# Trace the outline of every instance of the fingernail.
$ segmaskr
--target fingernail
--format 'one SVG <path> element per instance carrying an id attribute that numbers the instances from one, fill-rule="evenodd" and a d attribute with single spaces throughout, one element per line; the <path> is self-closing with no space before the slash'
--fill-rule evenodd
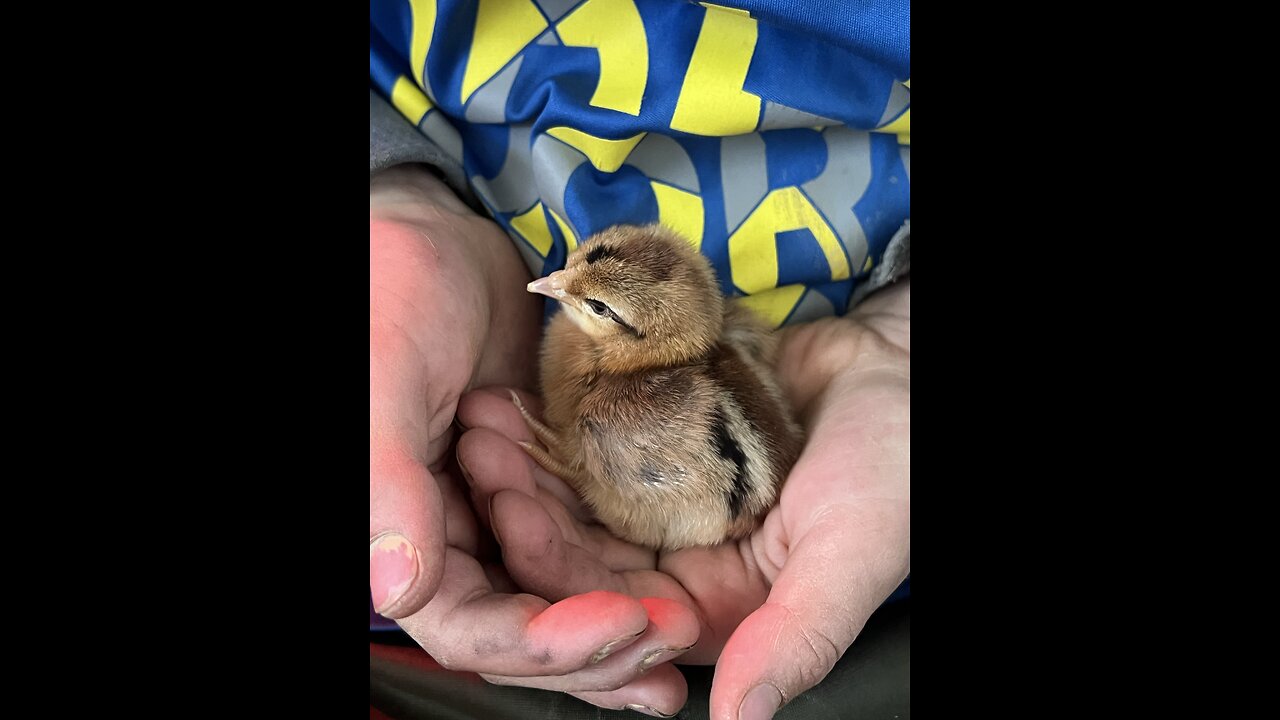
<path id="1" fill-rule="evenodd" d="M 671 718 L 675 716 L 675 714 L 665 714 L 653 708 L 644 705 L 636 704 L 626 704 L 623 709 L 631 710 L 655 717 L 666 718 Z"/>
<path id="2" fill-rule="evenodd" d="M 685 652 L 693 646 L 689 648 L 662 648 L 653 651 L 645 655 L 640 665 L 640 670 L 647 670 L 662 662 Z"/>
<path id="3" fill-rule="evenodd" d="M 370 544 L 370 587 L 375 610 L 381 613 L 396 603 L 404 594 L 416 578 L 418 567 L 417 552 L 413 545 L 400 533 L 388 533 L 378 538 Z"/>
<path id="4" fill-rule="evenodd" d="M 606 644 L 591 657 L 589 663 L 592 664 L 597 664 L 612 654 L 617 647 L 623 642 L 634 639 L 644 632 L 644 630 L 637 633 L 619 638 Z"/>
<path id="5" fill-rule="evenodd" d="M 473 476 L 463 461 L 460 453 L 455 453 L 456 460 L 460 471 L 468 485 L 469 486 L 473 486 Z"/>
<path id="6" fill-rule="evenodd" d="M 491 495 L 488 502 L 488 513 L 490 528 L 495 539 L 500 546 L 503 544 L 497 527 L 493 507 L 494 496 Z"/>
<path id="7" fill-rule="evenodd" d="M 774 716 L 781 704 L 782 697 L 780 691 L 770 683 L 764 683 L 757 686 L 748 692 L 741 703 L 738 716 L 739 720 L 768 720 Z"/>

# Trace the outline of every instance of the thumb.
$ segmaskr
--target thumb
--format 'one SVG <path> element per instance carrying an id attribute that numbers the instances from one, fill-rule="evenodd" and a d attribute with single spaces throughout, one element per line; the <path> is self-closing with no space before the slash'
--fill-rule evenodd
<path id="1" fill-rule="evenodd" d="M 370 455 L 370 590 L 375 609 L 379 614 L 394 619 L 403 618 L 419 611 L 434 595 L 439 585 L 444 564 L 445 524 L 442 499 L 436 482 L 428 470 L 409 453 L 390 451 Z"/>
<path id="2" fill-rule="evenodd" d="M 866 623 L 870 615 L 906 575 L 905 567 L 885 557 L 868 554 L 867 545 L 851 535 L 846 517 L 815 524 L 793 548 L 765 603 L 739 625 L 724 647 L 717 662 L 710 699 L 712 720 L 767 720 L 786 703 L 823 680 Z"/>

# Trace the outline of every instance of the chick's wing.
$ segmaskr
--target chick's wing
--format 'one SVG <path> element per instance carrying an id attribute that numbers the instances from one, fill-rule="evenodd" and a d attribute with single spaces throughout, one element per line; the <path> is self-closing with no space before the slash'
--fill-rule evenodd
<path id="1" fill-rule="evenodd" d="M 584 399 L 581 421 L 583 458 L 588 471 L 623 494 L 638 498 L 671 495 L 703 498 L 708 490 L 726 485 L 732 472 L 713 448 L 714 430 L 720 398 L 717 389 L 700 367 L 686 367 L 661 370 L 604 383 Z"/>

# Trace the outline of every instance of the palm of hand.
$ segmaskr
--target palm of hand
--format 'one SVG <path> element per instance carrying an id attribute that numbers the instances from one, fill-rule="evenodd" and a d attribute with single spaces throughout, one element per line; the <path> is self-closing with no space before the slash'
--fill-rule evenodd
<path id="1" fill-rule="evenodd" d="M 501 382 L 525 386 L 533 380 L 524 365 L 510 360 L 536 351 L 537 302 L 531 302 L 520 286 L 526 272 L 507 245 L 508 256 L 493 254 L 493 261 L 479 262 L 477 253 L 502 249 L 507 242 L 498 230 L 473 215 L 454 212 L 452 206 L 423 202 L 424 195 L 448 193 L 446 187 L 423 183 L 418 176 L 390 171 L 371 185 L 370 234 L 370 539 L 389 533 L 408 539 L 417 552 L 407 560 L 416 570 L 376 565 L 371 550 L 371 588 L 375 605 L 386 615 L 399 618 L 422 607 L 433 595 L 444 569 L 439 554 L 447 544 L 474 545 L 475 527 L 469 512 L 448 512 L 451 499 L 462 497 L 443 468 L 453 436 L 452 423 L 458 400 L 473 383 Z M 415 578 L 407 589 L 388 574 Z M 491 313 L 501 317 L 495 329 Z M 490 312 L 499 303 L 503 313 Z"/>
<path id="2" fill-rule="evenodd" d="M 533 382 L 541 302 L 523 290 L 530 278 L 518 254 L 500 228 L 468 211 L 440 181 L 418 168 L 399 165 L 371 179 L 370 208 L 370 590 L 376 610 L 399 624 L 444 667 L 481 673 L 492 681 L 563 690 L 603 707 L 678 708 L 684 701 L 683 679 L 665 660 L 697 639 L 697 624 L 676 603 L 601 591 L 554 603 L 517 590 L 491 551 L 492 540 L 480 532 L 449 452 L 458 397 L 472 386 L 489 383 L 529 387 Z"/>
<path id="3" fill-rule="evenodd" d="M 483 523 L 496 528 L 507 572 L 519 587 L 553 602 L 597 589 L 672 600 L 695 616 L 699 625 L 698 642 L 680 662 L 718 664 L 712 694 L 712 717 L 736 717 L 745 695 L 761 683 L 776 688 L 776 702 L 784 702 L 821 680 L 852 641 L 871 613 L 905 577 L 909 568 L 909 350 L 886 340 L 880 332 L 886 318 L 872 315 L 864 322 L 836 319 L 799 326 L 786 333 L 779 365 L 780 377 L 808 433 L 806 448 L 783 488 L 778 504 L 752 536 L 716 547 L 657 553 L 620 541 L 594 523 L 568 486 L 533 463 L 514 442 L 534 440 L 506 392 L 480 391 L 462 398 L 458 420 L 471 429 L 459 441 L 458 456 Z M 760 693 L 766 712 L 774 701 L 770 690 Z M 525 396 L 525 402 L 536 410 L 536 400 Z"/>

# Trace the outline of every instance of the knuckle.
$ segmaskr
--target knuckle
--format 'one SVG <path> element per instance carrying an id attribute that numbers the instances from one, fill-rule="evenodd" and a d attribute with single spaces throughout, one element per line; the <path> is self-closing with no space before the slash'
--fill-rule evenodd
<path id="1" fill-rule="evenodd" d="M 841 653 L 833 642 L 824 635 L 809 629 L 801 635 L 805 640 L 809 650 L 809 654 L 806 660 L 800 664 L 801 676 L 807 687 L 812 687 L 825 678 L 838 660 Z"/>
<path id="2" fill-rule="evenodd" d="M 620 689 L 628 683 L 630 679 L 628 677 L 605 677 L 599 678 L 583 683 L 582 691 L 597 692 L 611 692 Z"/>
<path id="3" fill-rule="evenodd" d="M 802 689 L 813 687 L 827 675 L 842 655 L 842 650 L 829 636 L 820 629 L 813 626 L 788 608 L 784 608 L 788 618 L 787 623 L 796 636 L 802 639 L 803 643 L 801 647 L 802 656 L 797 664 L 797 671 L 802 684 Z"/>
<path id="4" fill-rule="evenodd" d="M 607 679 L 601 683 L 601 690 L 606 691 L 612 691 L 620 689 L 628 683 L 631 679 L 630 677 L 624 676 L 622 677 L 616 677 Z"/>

